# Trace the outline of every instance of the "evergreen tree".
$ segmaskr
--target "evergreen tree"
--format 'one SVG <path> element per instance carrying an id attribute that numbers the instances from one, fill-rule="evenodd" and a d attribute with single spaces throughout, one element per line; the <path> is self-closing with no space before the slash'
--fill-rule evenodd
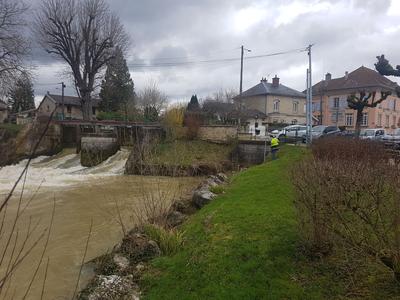
<path id="1" fill-rule="evenodd" d="M 33 85 L 29 76 L 24 75 L 19 78 L 12 89 L 10 90 L 8 98 L 8 105 L 12 113 L 15 113 L 27 110 L 33 109 L 35 108 L 34 95 Z"/>
<path id="2" fill-rule="evenodd" d="M 187 111 L 198 111 L 200 110 L 200 106 L 198 100 L 197 95 L 192 95 L 192 96 L 187 108 Z"/>
<path id="3" fill-rule="evenodd" d="M 108 63 L 105 78 L 102 82 L 101 86 L 100 97 L 101 98 L 100 109 L 105 112 L 112 112 L 123 111 L 126 117 L 128 113 L 128 106 L 133 105 L 134 103 L 134 84 L 131 78 L 127 64 L 121 49 L 117 48 L 113 59 Z"/>

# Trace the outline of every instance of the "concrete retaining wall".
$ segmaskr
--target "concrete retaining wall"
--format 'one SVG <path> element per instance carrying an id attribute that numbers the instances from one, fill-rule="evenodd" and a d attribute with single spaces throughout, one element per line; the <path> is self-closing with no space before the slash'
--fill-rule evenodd
<path id="1" fill-rule="evenodd" d="M 91 167 L 99 164 L 104 161 L 108 158 L 116 153 L 119 149 L 118 142 L 116 138 L 104 137 L 81 137 L 81 165 L 87 167 Z"/>
<path id="2" fill-rule="evenodd" d="M 256 140 L 250 141 L 239 141 L 239 143 L 236 150 L 239 162 L 239 163 L 251 165 L 256 164 L 260 164 L 264 162 L 264 157 L 270 153 L 270 141 L 265 142 L 265 141 Z"/>
<path id="3" fill-rule="evenodd" d="M 237 137 L 237 126 L 217 125 L 212 125 L 208 126 L 202 126 L 199 128 L 198 137 L 199 139 L 212 142 L 223 143 L 228 142 L 233 139 Z"/>

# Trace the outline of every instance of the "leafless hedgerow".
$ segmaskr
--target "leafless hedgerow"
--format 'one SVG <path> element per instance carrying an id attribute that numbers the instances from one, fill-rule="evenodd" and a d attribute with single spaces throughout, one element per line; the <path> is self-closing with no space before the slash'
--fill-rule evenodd
<path id="1" fill-rule="evenodd" d="M 357 140 L 345 140 L 337 138 L 317 141 L 312 150 L 312 156 L 299 163 L 293 170 L 292 179 L 297 197 L 295 203 L 301 225 L 301 230 L 305 243 L 313 254 L 325 255 L 338 248 L 348 251 L 359 257 L 376 257 L 379 261 L 392 270 L 397 280 L 400 280 L 400 174 L 398 166 L 393 164 L 382 145 L 367 141 Z"/>

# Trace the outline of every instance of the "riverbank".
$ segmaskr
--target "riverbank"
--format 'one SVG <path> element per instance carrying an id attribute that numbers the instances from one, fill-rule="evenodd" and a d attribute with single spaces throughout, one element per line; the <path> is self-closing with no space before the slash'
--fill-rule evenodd
<path id="1" fill-rule="evenodd" d="M 153 145 L 138 145 L 138 149 L 133 150 L 127 162 L 126 169 L 126 174 L 133 175 L 171 176 L 175 177 L 186 176 L 201 176 L 214 175 L 220 172 L 232 171 L 233 167 L 231 154 L 236 145 L 232 144 L 219 144 L 198 140 L 174 140 L 176 141 L 164 142 Z"/>

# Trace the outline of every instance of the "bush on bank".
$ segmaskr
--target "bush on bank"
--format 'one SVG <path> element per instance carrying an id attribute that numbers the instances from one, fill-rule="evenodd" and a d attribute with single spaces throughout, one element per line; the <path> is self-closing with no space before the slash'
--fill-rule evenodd
<path id="1" fill-rule="evenodd" d="M 313 257 L 340 254 L 346 257 L 352 257 L 355 269 L 363 267 L 361 262 L 371 258 L 374 263 L 386 266 L 392 271 L 396 279 L 400 282 L 400 175 L 398 166 L 385 150 L 383 144 L 362 140 L 351 140 L 339 138 L 317 140 L 312 148 L 312 154 L 294 167 L 291 178 L 296 191 L 295 205 L 300 224 L 300 229 L 304 246 Z"/>

